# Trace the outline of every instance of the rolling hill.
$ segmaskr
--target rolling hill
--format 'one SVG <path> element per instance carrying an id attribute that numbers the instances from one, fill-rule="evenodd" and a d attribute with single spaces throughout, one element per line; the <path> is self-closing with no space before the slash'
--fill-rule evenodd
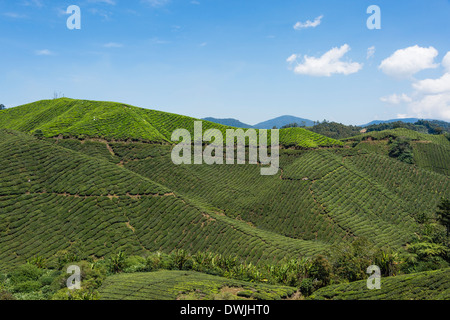
<path id="1" fill-rule="evenodd" d="M 253 128 L 253 126 L 243 123 L 240 121 L 236 119 L 231 118 L 221 119 L 210 117 L 209 117 L 201 119 L 203 120 L 220 124 L 233 127 L 240 128 Z"/>
<path id="2" fill-rule="evenodd" d="M 172 132 L 178 129 L 186 129 L 194 136 L 194 121 L 201 121 L 193 118 L 159 111 L 140 108 L 120 103 L 77 100 L 65 98 L 50 100 L 44 100 L 0 111 L 0 128 L 6 128 L 31 133 L 40 129 L 46 137 L 100 138 L 113 141 L 117 140 L 122 141 L 126 140 L 168 144 L 172 143 L 171 138 Z M 340 141 L 329 138 L 313 133 L 302 128 L 292 128 L 294 130 L 280 131 L 280 143 L 300 147 L 309 147 L 343 145 Z M 202 121 L 202 125 L 203 132 L 209 129 L 218 129 L 225 138 L 227 129 L 235 130 L 236 128 L 206 121 Z"/>
<path id="3" fill-rule="evenodd" d="M 304 126 L 308 127 L 314 125 L 314 122 L 310 120 L 293 116 L 285 115 L 256 124 L 252 127 L 262 129 L 272 129 L 275 125 L 278 129 L 286 125 L 296 123 L 300 126 Z"/>

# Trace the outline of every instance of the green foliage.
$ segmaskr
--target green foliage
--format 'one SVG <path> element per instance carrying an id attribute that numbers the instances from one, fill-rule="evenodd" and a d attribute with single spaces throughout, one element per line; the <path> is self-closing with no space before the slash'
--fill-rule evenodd
<path id="1" fill-rule="evenodd" d="M 121 272 L 125 269 L 126 265 L 126 257 L 124 252 L 120 251 L 119 252 L 111 257 L 109 263 L 109 268 L 110 272 L 114 273 L 118 273 Z"/>
<path id="2" fill-rule="evenodd" d="M 40 256 L 36 256 L 32 258 L 27 260 L 27 263 L 33 265 L 34 265 L 41 269 L 45 269 L 47 266 L 47 259 L 44 258 Z"/>
<path id="3" fill-rule="evenodd" d="M 355 136 L 360 134 L 361 127 L 349 125 L 349 126 L 334 122 L 325 121 L 317 124 L 312 127 L 308 127 L 307 129 L 316 133 L 335 139 L 341 139 L 350 137 Z"/>
<path id="4" fill-rule="evenodd" d="M 72 290 L 71 290 L 67 288 L 60 290 L 52 296 L 51 300 L 98 300 L 101 298 L 100 297 L 97 291 L 88 289 L 84 289 Z"/>
<path id="5" fill-rule="evenodd" d="M 13 271 L 9 274 L 10 280 L 13 284 L 17 284 L 29 281 L 38 281 L 41 276 L 43 275 L 44 271 L 45 270 L 40 269 L 35 265 L 29 264 L 25 264 L 18 267 Z"/>
<path id="6" fill-rule="evenodd" d="M 42 287 L 42 283 L 38 281 L 28 280 L 29 281 L 25 281 L 15 284 L 13 288 L 14 292 L 28 293 L 32 292 L 37 291 Z"/>
<path id="7" fill-rule="evenodd" d="M 43 130 L 38 129 L 34 131 L 33 136 L 38 139 L 42 139 L 44 136 L 44 135 L 42 131 Z"/>
<path id="8" fill-rule="evenodd" d="M 299 288 L 302 294 L 303 295 L 307 297 L 311 295 L 312 294 L 314 290 L 314 286 L 313 279 L 309 278 L 306 278 L 302 280 L 302 281 Z"/>
<path id="9" fill-rule="evenodd" d="M 335 247 L 331 253 L 332 259 L 333 272 L 338 278 L 352 282 L 366 278 L 366 270 L 368 266 L 373 265 L 375 261 L 376 249 L 366 238 L 359 238 L 349 245 Z"/>
<path id="10" fill-rule="evenodd" d="M 391 145 L 389 151 L 389 156 L 393 158 L 395 158 L 401 161 L 409 164 L 413 164 L 414 162 L 413 150 L 411 146 L 410 141 L 407 139 L 398 138 L 395 140 L 391 140 Z"/>
<path id="11" fill-rule="evenodd" d="M 445 199 L 443 198 L 441 202 L 438 206 L 438 210 L 437 213 L 438 220 L 442 225 L 446 227 L 447 232 L 447 236 L 449 236 L 450 234 L 450 201 L 449 199 Z"/>
<path id="12" fill-rule="evenodd" d="M 309 277 L 317 281 L 316 287 L 321 287 L 326 286 L 330 283 L 331 279 L 332 271 L 332 266 L 330 262 L 322 255 L 318 255 L 311 261 L 311 265 L 309 269 Z"/>

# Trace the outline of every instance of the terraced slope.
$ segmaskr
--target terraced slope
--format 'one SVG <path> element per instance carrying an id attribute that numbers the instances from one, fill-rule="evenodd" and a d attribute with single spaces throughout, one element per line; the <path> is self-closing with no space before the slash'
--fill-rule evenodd
<path id="1" fill-rule="evenodd" d="M 388 155 L 389 151 L 389 139 L 403 138 L 410 139 L 413 152 L 414 163 L 418 166 L 425 169 L 450 176 L 450 141 L 443 135 L 434 135 L 419 133 L 408 129 L 400 128 L 401 129 L 388 130 L 368 133 L 361 135 L 345 139 L 343 141 L 358 143 L 356 148 L 364 150 L 370 151 L 384 155 Z"/>
<path id="2" fill-rule="evenodd" d="M 99 157 L 94 157 L 19 133 L 8 130 L 0 130 L 0 182 L 0 270 L 10 269 L 32 257 L 38 255 L 53 260 L 55 252 L 75 246 L 80 247 L 88 255 L 100 257 L 122 250 L 132 253 L 161 250 L 169 252 L 177 248 L 182 248 L 192 252 L 210 250 L 214 252 L 239 256 L 250 261 L 295 257 L 304 254 L 310 255 L 325 250 L 326 245 L 318 241 L 309 241 L 288 238 L 278 234 L 253 228 L 245 223 L 216 213 L 201 207 L 197 204 L 148 178 Z"/>
<path id="3" fill-rule="evenodd" d="M 138 140 L 162 143 L 171 143 L 172 133 L 177 129 L 187 129 L 193 138 L 194 132 L 194 122 L 200 120 L 189 117 L 153 110 L 145 109 L 119 103 L 69 99 L 62 98 L 60 99 L 39 101 L 25 105 L 0 111 L 0 128 L 7 128 L 29 133 L 39 129 L 47 137 L 65 136 L 80 137 L 98 137 L 110 140 Z M 280 131 L 280 143 L 290 146 L 308 148 L 324 146 L 342 145 L 342 142 L 317 134 L 301 128 L 295 128 Z M 203 132 L 209 129 L 218 129 L 226 138 L 226 130 L 235 128 L 202 120 Z M 270 132 L 267 137 L 270 143 Z"/>
<path id="4" fill-rule="evenodd" d="M 115 163 L 167 187 L 203 207 L 231 218 L 244 220 L 255 229 L 262 229 L 292 238 L 307 240 L 319 240 L 331 244 L 354 239 L 363 235 L 379 245 L 401 246 L 410 240 L 417 227 L 414 218 L 418 212 L 432 213 L 442 196 L 450 196 L 450 179 L 446 176 L 400 162 L 391 158 L 362 150 L 344 149 L 316 150 L 282 150 L 280 158 L 281 171 L 275 176 L 261 176 L 257 165 L 238 166 L 220 165 L 207 166 L 175 165 L 170 161 L 170 146 L 160 146 L 156 149 L 144 144 L 110 143 L 115 156 Z M 77 149 L 82 144 L 62 140 L 57 144 Z"/>
<path id="5" fill-rule="evenodd" d="M 159 271 L 155 272 L 143 273 L 120 274 L 108 277 L 103 283 L 99 291 L 101 300 L 176 300 L 177 298 L 198 299 L 210 299 L 217 295 L 230 299 L 248 298 L 252 299 L 277 300 L 290 297 L 296 290 L 295 288 L 263 284 L 259 284 L 229 279 L 211 275 L 190 271 Z"/>
<path id="6" fill-rule="evenodd" d="M 450 300 L 450 269 L 445 269 L 441 270 L 431 271 L 386 278 L 381 278 L 381 290 L 371 290 L 367 289 L 367 281 L 359 281 L 347 284 L 331 285 L 318 290 L 310 298 L 320 300 L 324 299 L 329 300 Z"/>

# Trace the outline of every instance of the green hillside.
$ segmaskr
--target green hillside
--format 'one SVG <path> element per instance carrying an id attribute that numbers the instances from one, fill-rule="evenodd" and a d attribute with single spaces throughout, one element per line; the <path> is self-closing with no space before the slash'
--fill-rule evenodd
<path id="1" fill-rule="evenodd" d="M 35 257 L 46 258 L 50 266 L 58 265 L 61 253 L 75 253 L 80 260 L 108 260 L 122 250 L 128 255 L 146 256 L 149 252 L 169 253 L 181 248 L 190 254 L 202 251 L 234 257 L 240 263 L 247 262 L 261 266 L 291 259 L 312 258 L 323 255 L 333 263 L 333 271 L 339 278 L 356 280 L 364 278 L 365 273 L 354 276 L 343 273 L 335 252 L 346 252 L 356 243 L 365 243 L 364 263 L 373 263 L 375 254 L 369 257 L 369 252 L 388 253 L 393 261 L 408 266 L 401 272 L 414 272 L 448 266 L 448 238 L 436 218 L 436 209 L 443 198 L 450 198 L 449 154 L 450 142 L 445 136 L 423 134 L 404 129 L 375 132 L 337 141 L 301 128 L 280 129 L 280 170 L 274 176 L 261 176 L 261 164 L 229 165 L 175 165 L 170 158 L 174 143 L 170 141 L 172 130 L 186 128 L 192 133 L 196 119 L 117 103 L 64 99 L 40 101 L 0 112 L 0 272 L 7 272 Z M 111 277 L 108 294 L 121 294 L 118 289 L 133 275 Z M 169 299 L 179 294 L 167 288 L 179 282 L 167 274 L 166 294 Z M 139 274 L 148 285 L 140 287 L 144 293 L 153 285 L 153 275 Z M 224 133 L 229 127 L 203 121 L 203 129 L 215 128 Z M 400 146 L 411 161 L 392 155 L 392 149 Z M 210 280 L 215 284 L 205 290 L 217 293 L 223 281 Z M 394 269 L 392 260 L 385 269 L 388 274 Z M 125 290 L 122 297 L 138 298 Z M 35 135 L 36 130 L 42 130 L 43 136 Z M 193 275 L 194 283 L 203 281 Z M 355 254 L 349 261 L 359 261 Z"/>
<path id="2" fill-rule="evenodd" d="M 250 299 L 277 300 L 290 297 L 297 289 L 289 287 L 246 282 L 190 271 L 165 271 L 142 273 L 120 274 L 108 277 L 103 283 L 99 290 L 100 298 L 106 300 L 152 300 L 201 299 L 212 299 L 221 297 L 228 299 Z"/>
<path id="3" fill-rule="evenodd" d="M 159 111 L 140 108 L 124 104 L 112 102 L 104 102 L 62 98 L 51 100 L 44 100 L 0 111 L 0 128 L 6 128 L 31 133 L 40 129 L 46 137 L 58 137 L 56 136 L 83 138 L 89 137 L 94 138 L 103 138 L 109 140 L 136 140 L 161 143 L 170 143 L 172 132 L 178 129 L 187 129 L 193 137 L 194 131 L 194 122 L 201 120 L 188 117 Z M 304 129 L 297 128 L 280 131 L 280 143 L 295 147 L 309 148 L 323 146 L 342 145 L 342 142 L 313 133 Z M 203 120 L 203 131 L 210 129 L 219 129 L 226 138 L 226 130 L 235 128 Z M 268 136 L 270 142 L 270 134 Z"/>
<path id="4" fill-rule="evenodd" d="M 444 135 L 434 135 L 421 133 L 403 128 L 381 131 L 375 131 L 342 140 L 346 142 L 356 144 L 356 148 L 371 151 L 388 156 L 392 141 L 400 140 L 408 142 L 411 147 L 412 155 L 412 162 L 418 166 L 435 172 L 450 176 L 450 140 Z"/>
<path id="5" fill-rule="evenodd" d="M 157 250 L 170 251 L 177 248 L 183 248 L 194 252 L 209 249 L 219 253 L 235 254 L 248 260 L 271 259 L 309 254 L 323 250 L 325 244 L 318 241 L 308 241 L 284 237 L 275 233 L 253 228 L 244 222 L 226 217 L 201 207 L 190 200 L 141 175 L 97 157 L 90 156 L 15 132 L 2 130 L 0 134 L 0 160 L 2 164 L 0 172 L 0 247 L 0 270 L 8 269 L 37 255 L 52 259 L 56 252 L 78 246 L 88 256 L 102 257 L 120 249 L 138 253 Z M 101 146 L 106 150 L 105 145 L 98 142 L 97 147 Z"/>
<path id="6" fill-rule="evenodd" d="M 333 285 L 320 289 L 314 293 L 311 299 L 342 300 L 450 300 L 450 269 L 431 271 L 385 278 L 381 278 L 381 289 L 368 290 L 367 285 L 367 281 L 359 281 L 348 284 Z"/>

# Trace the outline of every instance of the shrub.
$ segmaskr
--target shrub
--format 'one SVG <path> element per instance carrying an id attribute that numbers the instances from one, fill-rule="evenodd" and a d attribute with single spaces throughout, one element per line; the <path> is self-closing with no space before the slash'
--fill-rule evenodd
<path id="1" fill-rule="evenodd" d="M 78 290 L 70 290 L 67 288 L 59 290 L 56 294 L 52 296 L 51 300 L 99 300 L 99 295 L 97 291 L 83 288 Z"/>
<path id="2" fill-rule="evenodd" d="M 317 255 L 312 261 L 311 266 L 309 270 L 309 276 L 314 279 L 317 279 L 318 283 L 318 287 L 322 287 L 327 285 L 330 283 L 332 266 L 331 265 L 329 261 L 323 256 L 321 255 Z"/>
<path id="3" fill-rule="evenodd" d="M 303 296 L 308 296 L 312 294 L 314 288 L 313 279 L 310 278 L 306 278 L 301 281 L 300 286 L 299 288 Z"/>
<path id="4" fill-rule="evenodd" d="M 37 266 L 29 264 L 25 264 L 20 266 L 10 274 L 10 278 L 12 283 L 15 284 L 28 281 L 38 281 L 41 276 L 43 275 L 44 271 L 44 270 L 38 268 Z"/>
<path id="5" fill-rule="evenodd" d="M 27 262 L 29 264 L 34 265 L 41 269 L 45 269 L 47 266 L 47 259 L 44 258 L 40 256 L 35 256 L 35 257 L 28 259 Z"/>
<path id="6" fill-rule="evenodd" d="M 42 139 L 44 136 L 43 132 L 41 131 L 43 130 L 37 129 L 39 130 L 35 130 L 33 134 L 33 136 L 37 138 L 38 139 Z"/>
<path id="7" fill-rule="evenodd" d="M 109 271 L 113 273 L 118 273 L 123 271 L 125 267 L 125 263 L 126 259 L 125 254 L 121 251 L 114 255 L 112 256 L 109 261 Z"/>
<path id="8" fill-rule="evenodd" d="M 27 281 L 21 282 L 14 285 L 13 290 L 14 292 L 27 293 L 38 291 L 40 290 L 42 285 L 40 281 L 29 280 Z"/>

